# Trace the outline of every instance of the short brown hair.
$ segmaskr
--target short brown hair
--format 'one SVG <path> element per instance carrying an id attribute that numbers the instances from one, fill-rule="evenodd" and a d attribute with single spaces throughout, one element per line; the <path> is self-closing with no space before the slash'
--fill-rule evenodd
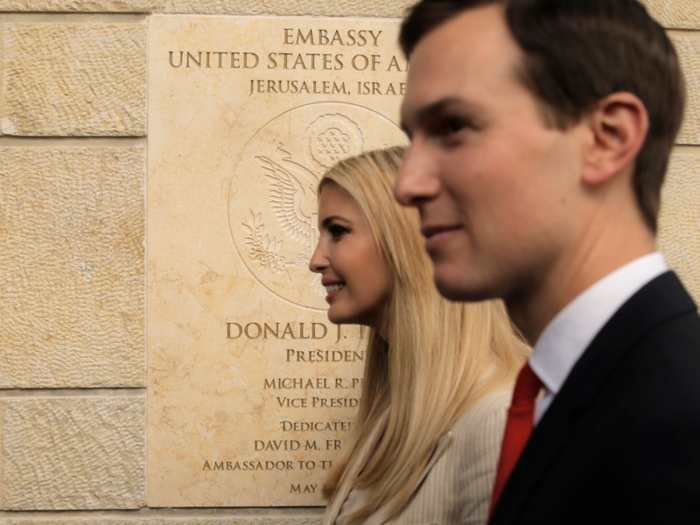
<path id="1" fill-rule="evenodd" d="M 436 27 L 469 9 L 490 4 L 503 4 L 506 9 L 507 24 L 525 56 L 520 73 L 521 80 L 541 103 L 555 127 L 565 129 L 576 123 L 602 99 L 615 92 L 631 92 L 640 98 L 649 114 L 650 128 L 643 147 L 636 160 L 633 184 L 638 203 L 649 227 L 656 232 L 660 200 L 660 192 L 675 139 L 682 123 L 685 100 L 685 84 L 675 49 L 663 29 L 637 0 L 422 0 L 410 11 L 401 28 L 400 45 L 408 58 L 421 39 Z"/>

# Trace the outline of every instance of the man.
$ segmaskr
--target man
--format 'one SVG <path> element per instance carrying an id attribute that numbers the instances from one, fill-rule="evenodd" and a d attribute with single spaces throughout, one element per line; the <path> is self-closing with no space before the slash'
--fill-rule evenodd
<path id="1" fill-rule="evenodd" d="M 401 43 L 411 63 L 402 112 L 403 126 L 412 141 L 394 189 L 399 202 L 418 207 L 438 289 L 449 299 L 471 301 L 502 296 L 516 325 L 534 347 L 533 356 L 519 377 L 507 427 L 493 501 L 492 524 L 700 523 L 700 320 L 692 299 L 655 249 L 659 195 L 672 146 L 682 120 L 685 91 L 676 53 L 662 29 L 635 0 L 423 0 L 412 10 L 402 28 Z"/>

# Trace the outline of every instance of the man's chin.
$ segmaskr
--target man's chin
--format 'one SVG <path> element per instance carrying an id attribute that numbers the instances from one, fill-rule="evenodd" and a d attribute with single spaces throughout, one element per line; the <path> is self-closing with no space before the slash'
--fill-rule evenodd
<path id="1" fill-rule="evenodd" d="M 460 280 L 443 277 L 436 274 L 434 280 L 436 287 L 441 295 L 448 300 L 458 302 L 475 302 L 493 298 L 494 296 L 488 293 L 487 289 L 482 289 L 472 283 L 464 282 Z"/>

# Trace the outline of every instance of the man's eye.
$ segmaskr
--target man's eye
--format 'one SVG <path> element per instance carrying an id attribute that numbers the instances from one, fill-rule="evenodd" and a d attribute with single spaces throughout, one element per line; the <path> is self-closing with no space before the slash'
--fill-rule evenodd
<path id="1" fill-rule="evenodd" d="M 463 129 L 467 126 L 467 122 L 460 118 L 456 117 L 446 118 L 443 125 L 446 133 L 457 133 Z"/>
<path id="2" fill-rule="evenodd" d="M 444 116 L 434 122 L 431 131 L 432 136 L 440 140 L 449 140 L 456 139 L 465 128 L 471 128 L 470 122 L 466 119 L 457 117 Z"/>

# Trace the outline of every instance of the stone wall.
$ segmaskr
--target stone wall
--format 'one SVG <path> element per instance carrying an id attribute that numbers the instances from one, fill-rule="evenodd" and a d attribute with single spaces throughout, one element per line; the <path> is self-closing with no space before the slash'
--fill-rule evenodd
<path id="1" fill-rule="evenodd" d="M 98 525 L 195 525 L 318 524 L 322 509 L 148 509 L 146 488 L 145 237 L 145 169 L 147 137 L 147 20 L 151 13 L 400 17 L 410 0 L 75 0 L 0 0 L 1 131 L 0 142 L 0 445 L 0 524 Z M 695 295 L 700 297 L 700 4 L 695 0 L 647 0 L 650 10 L 666 25 L 682 56 L 689 87 L 689 107 L 664 194 L 659 245 Z"/>

